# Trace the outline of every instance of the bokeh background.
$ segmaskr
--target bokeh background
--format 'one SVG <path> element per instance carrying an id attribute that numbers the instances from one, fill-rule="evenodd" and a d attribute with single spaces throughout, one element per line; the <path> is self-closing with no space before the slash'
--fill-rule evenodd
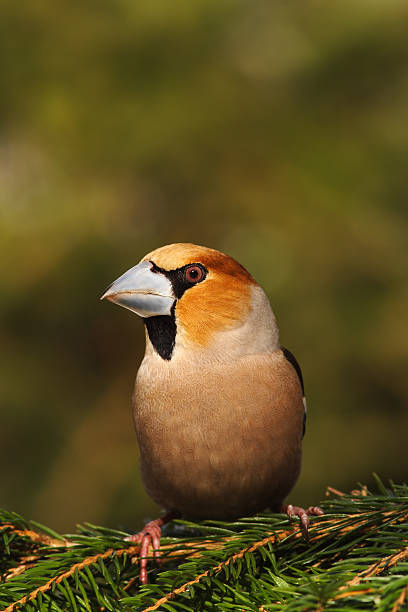
<path id="1" fill-rule="evenodd" d="M 98 299 L 106 285 L 153 248 L 176 241 L 190 241 L 224 250 L 244 264 L 267 291 L 280 323 L 282 343 L 293 351 L 303 367 L 309 410 L 302 476 L 290 499 L 299 504 L 317 503 L 328 484 L 347 491 L 358 481 L 370 484 L 374 470 L 385 479 L 407 480 L 408 313 L 407 252 L 408 83 L 407 4 L 405 0 L 256 1 L 242 0 L 101 0 L 2 1 L 0 9 L 0 163 L 1 347 L 0 504 L 58 529 L 71 532 L 77 522 L 88 521 L 137 529 L 145 518 L 158 514 L 140 483 L 130 401 L 135 372 L 144 352 L 143 324 L 131 313 Z"/>

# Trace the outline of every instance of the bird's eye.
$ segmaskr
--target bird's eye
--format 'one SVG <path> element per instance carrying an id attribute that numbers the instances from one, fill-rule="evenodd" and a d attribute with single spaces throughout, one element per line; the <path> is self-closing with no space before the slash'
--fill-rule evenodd
<path id="1" fill-rule="evenodd" d="M 202 280 L 204 275 L 204 272 L 200 266 L 196 265 L 188 266 L 185 270 L 185 276 L 186 280 L 190 283 L 196 283 Z"/>

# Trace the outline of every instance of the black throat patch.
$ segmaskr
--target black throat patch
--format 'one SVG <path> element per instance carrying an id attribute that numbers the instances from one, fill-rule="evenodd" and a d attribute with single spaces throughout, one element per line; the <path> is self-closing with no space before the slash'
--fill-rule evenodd
<path id="1" fill-rule="evenodd" d="M 175 320 L 174 307 L 171 315 L 164 315 L 149 317 L 143 319 L 146 326 L 151 343 L 158 354 L 165 360 L 170 360 L 174 349 L 177 329 Z"/>
<path id="2" fill-rule="evenodd" d="M 206 278 L 208 271 L 201 263 L 186 264 L 180 268 L 172 270 L 166 270 L 158 266 L 153 261 L 149 261 L 152 265 L 151 272 L 163 274 L 170 280 L 175 298 L 176 298 L 171 309 L 171 315 L 164 315 L 149 317 L 143 319 L 147 329 L 150 341 L 158 354 L 165 360 L 170 360 L 174 349 L 177 330 L 175 318 L 175 310 L 177 299 L 180 299 L 186 291 Z M 192 266 L 200 268 L 202 275 L 197 281 L 193 280 L 188 280 L 186 276 L 186 270 Z"/>

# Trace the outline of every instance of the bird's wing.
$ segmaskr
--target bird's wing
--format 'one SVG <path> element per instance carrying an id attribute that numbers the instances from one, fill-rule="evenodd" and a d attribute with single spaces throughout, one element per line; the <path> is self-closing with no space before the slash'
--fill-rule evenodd
<path id="1" fill-rule="evenodd" d="M 285 357 L 291 364 L 294 368 L 296 372 L 301 386 L 303 396 L 303 400 L 305 411 L 304 409 L 303 430 L 302 437 L 304 436 L 306 428 L 306 419 L 307 409 L 302 372 L 299 364 L 294 355 L 285 347 L 280 347 Z"/>

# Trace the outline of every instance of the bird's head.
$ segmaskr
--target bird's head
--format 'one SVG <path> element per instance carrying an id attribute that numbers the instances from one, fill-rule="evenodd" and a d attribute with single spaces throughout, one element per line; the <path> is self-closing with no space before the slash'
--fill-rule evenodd
<path id="1" fill-rule="evenodd" d="M 148 254 L 136 265 L 123 274 L 107 288 L 102 297 L 133 311 L 144 319 L 150 340 L 157 353 L 164 359 L 171 359 L 177 347 L 209 348 L 212 344 L 225 341 L 225 332 L 233 333 L 234 342 L 245 353 L 256 352 L 260 336 L 263 349 L 275 350 L 279 345 L 279 337 L 275 319 L 265 294 L 246 269 L 234 259 L 223 253 L 209 248 L 187 243 L 179 243 L 164 246 Z"/>

